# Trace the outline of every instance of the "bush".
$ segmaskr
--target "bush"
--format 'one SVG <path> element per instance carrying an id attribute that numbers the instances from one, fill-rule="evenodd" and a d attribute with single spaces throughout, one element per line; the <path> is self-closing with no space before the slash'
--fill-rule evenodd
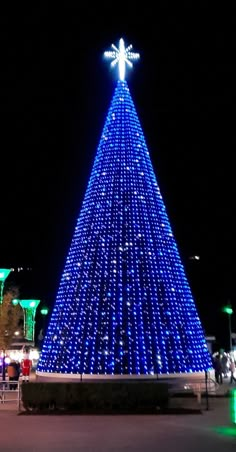
<path id="1" fill-rule="evenodd" d="M 96 414 L 131 413 L 135 414 L 140 413 L 150 414 L 159 412 L 167 409 L 169 397 L 168 392 L 168 384 L 156 382 L 135 381 L 125 382 L 105 381 L 101 382 L 32 382 L 22 385 L 22 402 L 27 413 L 36 413 L 63 412 L 83 414 L 92 413 Z"/>

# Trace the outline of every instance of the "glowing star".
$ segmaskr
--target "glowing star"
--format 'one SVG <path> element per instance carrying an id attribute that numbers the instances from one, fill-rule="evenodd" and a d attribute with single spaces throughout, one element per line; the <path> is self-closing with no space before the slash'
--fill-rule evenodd
<path id="1" fill-rule="evenodd" d="M 125 71 L 126 63 L 129 67 L 133 67 L 133 63 L 129 60 L 136 60 L 140 58 L 140 56 L 138 53 L 134 53 L 130 51 L 132 49 L 132 45 L 130 45 L 126 48 L 125 49 L 125 44 L 123 39 L 121 38 L 119 41 L 119 50 L 113 43 L 112 46 L 113 51 L 107 51 L 103 53 L 105 57 L 113 60 L 111 63 L 111 67 L 113 67 L 118 63 L 119 72 L 119 76 L 120 80 L 124 80 L 125 78 Z"/>

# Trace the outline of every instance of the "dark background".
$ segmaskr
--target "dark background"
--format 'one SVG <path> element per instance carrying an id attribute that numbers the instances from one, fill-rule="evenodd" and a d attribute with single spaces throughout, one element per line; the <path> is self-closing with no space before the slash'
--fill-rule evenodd
<path id="1" fill-rule="evenodd" d="M 140 9 L 135 6 L 112 4 L 106 8 L 71 4 L 58 5 L 51 10 L 43 4 L 25 9 L 22 5 L 1 12 L 0 25 L 1 58 L 0 71 L 1 218 L 0 225 L 0 268 L 31 267 L 32 271 L 12 272 L 8 282 L 15 278 L 20 285 L 21 298 L 35 297 L 52 308 L 65 260 L 90 174 L 97 147 L 115 86 L 117 74 L 103 58 L 103 52 L 123 36 L 126 45 L 133 44 L 133 50 L 140 53 L 141 58 L 127 74 L 127 79 L 148 146 L 155 171 L 206 334 L 217 336 L 216 346 L 228 347 L 228 317 L 220 311 L 229 299 L 236 311 L 235 262 L 235 167 L 234 162 L 235 138 L 235 37 L 236 13 L 234 7 L 213 8 L 210 2 L 197 3 L 197 8 L 189 0 L 173 7 L 168 1 L 156 2 L 155 10 L 145 2 Z M 199 262 L 188 259 L 193 255 L 200 255 Z M 236 332 L 235 314 L 232 318 L 232 329 Z"/>

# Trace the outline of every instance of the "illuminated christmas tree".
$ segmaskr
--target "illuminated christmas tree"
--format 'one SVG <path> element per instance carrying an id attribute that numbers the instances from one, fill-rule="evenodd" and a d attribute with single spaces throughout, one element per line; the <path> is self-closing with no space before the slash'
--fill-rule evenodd
<path id="1" fill-rule="evenodd" d="M 188 373 L 205 371 L 213 366 L 201 324 L 171 228 L 139 120 L 125 77 L 126 64 L 132 66 L 131 62 L 140 56 L 131 51 L 132 45 L 126 49 L 122 38 L 117 49 L 113 44 L 111 52 L 105 52 L 105 56 L 112 59 L 112 67 L 118 63 L 120 76 L 116 86 L 97 151 L 91 175 L 66 261 L 54 307 L 49 324 L 37 370 L 38 375 L 60 374 L 127 375 Z"/>

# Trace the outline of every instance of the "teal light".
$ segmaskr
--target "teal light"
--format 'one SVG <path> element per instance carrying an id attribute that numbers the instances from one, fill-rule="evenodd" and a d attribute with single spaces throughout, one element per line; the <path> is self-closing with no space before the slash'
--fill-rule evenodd
<path id="1" fill-rule="evenodd" d="M 3 293 L 4 283 L 6 279 L 11 271 L 11 269 L 0 269 L 0 304 L 2 303 L 3 297 Z"/>
<path id="2" fill-rule="evenodd" d="M 18 305 L 20 300 L 18 299 L 14 299 L 13 298 L 12 303 L 14 306 Z"/>
<path id="3" fill-rule="evenodd" d="M 11 269 L 0 269 L 0 282 L 3 282 L 4 283 L 6 278 L 7 278 L 9 274 L 11 271 Z"/>
<path id="4" fill-rule="evenodd" d="M 47 307 L 43 307 L 40 311 L 41 314 L 46 316 L 47 315 L 49 311 Z"/>
<path id="5" fill-rule="evenodd" d="M 231 306 L 224 306 L 222 309 L 223 312 L 229 314 L 227 315 L 232 315 L 233 314 L 233 310 Z"/>
<path id="6" fill-rule="evenodd" d="M 35 308 L 39 305 L 40 301 L 41 300 L 27 299 L 22 299 L 24 300 L 20 300 L 20 304 L 23 309 Z"/>
<path id="7" fill-rule="evenodd" d="M 25 339 L 32 341 L 34 341 L 35 320 L 35 318 L 36 310 L 40 302 L 40 300 L 34 299 L 22 299 L 24 300 L 19 300 L 19 302 L 24 312 L 24 333 Z"/>
<path id="8" fill-rule="evenodd" d="M 230 394 L 231 396 L 231 404 L 230 408 L 231 414 L 231 419 L 234 425 L 235 423 L 236 425 L 236 389 L 232 389 Z"/>

